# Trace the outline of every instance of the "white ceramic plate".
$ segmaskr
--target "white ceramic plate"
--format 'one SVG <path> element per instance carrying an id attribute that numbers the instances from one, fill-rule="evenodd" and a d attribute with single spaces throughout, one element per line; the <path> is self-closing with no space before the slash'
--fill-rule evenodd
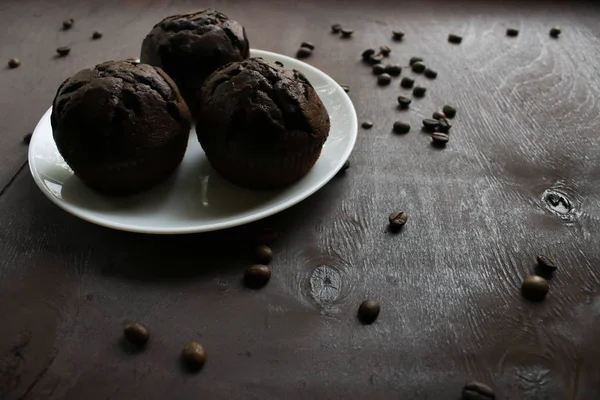
<path id="1" fill-rule="evenodd" d="M 129 197 L 107 197 L 90 190 L 74 175 L 59 153 L 53 139 L 50 121 L 51 108 L 44 114 L 34 132 L 29 149 L 29 164 L 33 178 L 44 194 L 57 205 L 73 215 L 96 224 L 120 230 L 158 234 L 182 234 L 224 229 L 261 219 L 281 211 L 305 199 L 326 184 L 340 169 L 354 148 L 357 132 L 357 117 L 350 99 L 340 86 L 330 77 L 321 71 L 305 63 L 289 57 L 261 50 L 252 50 L 251 55 L 271 61 L 282 61 L 287 68 L 294 68 L 304 73 L 318 93 L 330 115 L 331 129 L 320 158 L 310 172 L 296 184 L 281 190 L 257 191 L 240 188 L 229 183 L 219 176 L 210 166 L 192 128 L 188 148 L 182 163 L 168 181 L 144 193 Z"/>

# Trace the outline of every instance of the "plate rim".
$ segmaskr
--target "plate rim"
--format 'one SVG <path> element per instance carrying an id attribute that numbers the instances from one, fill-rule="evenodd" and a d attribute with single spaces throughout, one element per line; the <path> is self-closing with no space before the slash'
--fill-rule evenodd
<path id="1" fill-rule="evenodd" d="M 296 195 L 269 208 L 228 222 L 224 221 L 205 225 L 199 225 L 182 228 L 170 227 L 157 228 L 137 227 L 127 224 L 96 219 L 88 216 L 77 208 L 64 201 L 60 201 L 57 197 L 49 193 L 42 181 L 34 159 L 36 136 L 41 124 L 52 110 L 52 105 L 42 116 L 36 125 L 28 151 L 28 161 L 30 173 L 41 192 L 56 205 L 68 213 L 76 217 L 99 226 L 122 231 L 147 234 L 165 235 L 192 234 L 221 230 L 243 225 L 263 219 L 281 212 L 307 199 L 328 183 L 339 171 L 343 165 L 343 161 L 337 168 L 333 168 L 319 183 Z M 350 142 L 340 159 L 346 161 L 355 147 L 358 133 L 358 121 L 356 111 L 350 98 L 337 82 L 326 73 L 311 65 L 288 56 L 269 51 L 257 49 L 251 49 L 251 54 L 255 53 L 254 57 L 261 57 L 265 55 L 278 58 L 283 62 L 290 61 L 301 64 L 305 68 L 314 73 L 322 76 L 331 83 L 342 96 L 343 101 L 350 111 L 351 127 L 348 131 Z"/>

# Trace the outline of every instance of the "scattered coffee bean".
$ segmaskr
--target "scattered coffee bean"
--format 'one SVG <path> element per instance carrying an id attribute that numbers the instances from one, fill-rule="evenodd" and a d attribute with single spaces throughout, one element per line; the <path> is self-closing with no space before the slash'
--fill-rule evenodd
<path id="1" fill-rule="evenodd" d="M 143 324 L 139 322 L 126 322 L 123 327 L 124 331 L 124 335 L 127 340 L 132 343 L 136 345 L 141 346 L 145 345 L 148 340 L 150 335 L 147 327 Z"/>
<path id="2" fill-rule="evenodd" d="M 405 134 L 409 132 L 410 130 L 410 125 L 407 123 L 400 121 L 395 121 L 393 125 L 393 132 L 400 134 Z"/>
<path id="3" fill-rule="evenodd" d="M 183 361 L 189 369 L 196 371 L 202 368 L 206 362 L 207 356 L 206 350 L 202 344 L 193 340 L 186 343 L 183 348 L 181 356 Z"/>
<path id="4" fill-rule="evenodd" d="M 424 87 L 420 86 L 416 86 L 413 90 L 413 96 L 418 97 L 416 98 L 421 98 L 425 96 L 427 89 Z"/>
<path id="5" fill-rule="evenodd" d="M 408 77 L 403 77 L 400 83 L 401 88 L 402 87 L 408 89 L 412 88 L 414 84 L 414 80 L 413 79 Z"/>
<path id="6" fill-rule="evenodd" d="M 400 75 L 402 70 L 401 66 L 397 64 L 391 64 L 385 66 L 385 72 L 389 74 L 390 75 L 395 77 Z"/>
<path id="7" fill-rule="evenodd" d="M 430 79 L 434 79 L 437 77 L 438 73 L 432 69 L 426 68 L 424 71 L 424 76 Z"/>
<path id="8" fill-rule="evenodd" d="M 456 113 L 456 108 L 450 105 L 445 105 L 444 107 L 443 105 L 442 111 L 446 117 L 451 119 L 455 117 Z"/>
<path id="9" fill-rule="evenodd" d="M 346 160 L 341 169 L 340 168 L 340 172 L 344 172 L 350 168 L 350 164 L 349 160 Z"/>
<path id="10" fill-rule="evenodd" d="M 549 291 L 549 285 L 547 280 L 537 275 L 533 275 L 526 278 L 525 279 L 522 284 L 521 289 L 523 296 L 530 300 L 534 301 L 538 301 L 543 299 Z"/>
<path id="11" fill-rule="evenodd" d="M 92 39 L 95 40 L 102 38 L 103 35 L 102 32 L 96 31 L 92 34 Z"/>
<path id="12" fill-rule="evenodd" d="M 554 38 L 558 38 L 562 32 L 562 30 L 561 29 L 557 27 L 553 27 L 552 29 L 551 27 L 550 33 L 549 31 L 550 36 Z"/>
<path id="13" fill-rule="evenodd" d="M 264 244 L 268 245 L 276 241 L 279 235 L 277 231 L 271 228 L 263 228 L 262 230 L 258 232 L 255 238 L 255 243 L 260 244 Z"/>
<path id="14" fill-rule="evenodd" d="M 458 35 L 454 34 L 450 34 L 448 37 L 448 40 L 450 43 L 459 44 L 462 42 L 462 37 Z"/>
<path id="15" fill-rule="evenodd" d="M 341 29 L 342 38 L 350 38 L 352 36 L 353 32 L 353 30 L 345 29 Z"/>
<path id="16" fill-rule="evenodd" d="M 362 126 L 363 129 L 371 129 L 373 126 L 373 122 L 369 121 L 364 121 L 361 126 Z"/>
<path id="17" fill-rule="evenodd" d="M 391 52 L 391 50 L 389 46 L 386 45 L 382 45 L 378 48 L 380 48 L 380 53 L 385 56 L 388 56 Z"/>
<path id="18" fill-rule="evenodd" d="M 364 300 L 360 305 L 358 311 L 358 318 L 361 323 L 367 325 L 371 324 L 375 322 L 380 312 L 380 305 L 377 301 L 371 300 Z"/>
<path id="19" fill-rule="evenodd" d="M 275 61 L 274 63 L 280 67 L 283 68 L 284 66 L 284 64 L 283 63 L 279 61 Z"/>
<path id="20" fill-rule="evenodd" d="M 298 57 L 296 58 L 307 58 L 311 56 L 312 54 L 312 50 L 308 48 L 304 47 L 300 47 L 297 52 L 296 56 Z"/>
<path id="21" fill-rule="evenodd" d="M 536 258 L 537 263 L 540 268 L 545 272 L 554 272 L 557 268 L 557 267 L 553 260 L 544 255 L 538 255 Z"/>
<path id="22" fill-rule="evenodd" d="M 375 50 L 373 49 L 367 49 L 363 51 L 362 55 L 362 59 L 366 61 L 368 61 L 371 56 L 375 55 Z"/>
<path id="23" fill-rule="evenodd" d="M 407 216 L 405 212 L 401 211 L 395 211 L 390 214 L 388 218 L 389 218 L 389 221 L 390 227 L 394 229 L 398 229 L 402 227 L 406 224 L 407 220 Z"/>
<path id="24" fill-rule="evenodd" d="M 439 120 L 439 123 L 437 129 L 440 132 L 445 133 L 449 133 L 450 129 L 452 126 L 451 125 L 445 117 Z"/>
<path id="25" fill-rule="evenodd" d="M 405 109 L 407 109 L 411 103 L 413 101 L 409 98 L 404 96 L 398 96 L 397 100 L 400 107 L 400 108 Z"/>
<path id="26" fill-rule="evenodd" d="M 340 24 L 333 24 L 331 27 L 332 34 L 333 33 L 339 33 L 341 31 L 342 27 Z"/>
<path id="27" fill-rule="evenodd" d="M 376 75 L 380 75 L 384 73 L 385 72 L 385 68 L 383 65 L 379 64 L 375 64 L 372 68 L 372 73 Z"/>
<path id="28" fill-rule="evenodd" d="M 270 263 L 273 257 L 273 252 L 272 250 L 269 246 L 262 244 L 258 246 L 257 246 L 254 251 L 254 262 L 265 265 Z"/>
<path id="29" fill-rule="evenodd" d="M 401 41 L 405 35 L 403 31 L 392 31 L 392 36 L 393 40 L 397 41 Z"/>
<path id="30" fill-rule="evenodd" d="M 245 284 L 250 288 L 255 289 L 261 288 L 267 284 L 271 276 L 271 272 L 269 268 L 265 265 L 255 264 L 248 267 L 245 272 L 244 277 Z"/>
<path id="31" fill-rule="evenodd" d="M 310 49 L 310 50 L 314 50 L 315 48 L 314 44 L 310 42 L 306 42 L 306 41 L 301 43 L 300 47 L 304 47 Z"/>
<path id="32" fill-rule="evenodd" d="M 56 51 L 60 57 L 63 57 L 69 54 L 71 49 L 67 46 L 61 46 L 56 49 Z"/>
<path id="33" fill-rule="evenodd" d="M 518 36 L 519 32 L 519 30 L 512 28 L 508 28 L 506 31 L 506 35 L 510 37 L 514 37 Z"/>
<path id="34" fill-rule="evenodd" d="M 436 120 L 439 120 L 445 117 L 445 115 L 441 112 L 436 111 L 432 114 L 432 118 Z"/>
<path id="35" fill-rule="evenodd" d="M 385 57 L 381 54 L 377 54 L 369 57 L 369 62 L 372 64 L 377 64 L 381 62 L 384 58 Z"/>
<path id="36" fill-rule="evenodd" d="M 27 133 L 23 138 L 23 142 L 28 145 L 29 144 L 30 144 L 32 136 L 32 133 Z"/>
<path id="37" fill-rule="evenodd" d="M 495 399 L 495 394 L 493 390 L 488 386 L 482 383 L 478 382 L 471 382 L 466 384 L 463 388 L 462 393 L 462 400 L 491 400 Z"/>
<path id="38" fill-rule="evenodd" d="M 412 71 L 416 73 L 423 73 L 426 68 L 425 64 L 423 62 L 420 61 L 413 63 L 411 66 Z"/>
<path id="39" fill-rule="evenodd" d="M 429 132 L 433 132 L 438 127 L 439 123 L 440 122 L 436 119 L 432 118 L 428 118 L 422 120 L 424 130 L 428 131 Z"/>
<path id="40" fill-rule="evenodd" d="M 65 19 L 62 24 L 63 30 L 67 30 L 71 29 L 74 23 L 74 20 L 71 18 L 67 18 L 69 19 Z"/>
<path id="41" fill-rule="evenodd" d="M 390 75 L 386 73 L 382 73 L 384 74 L 379 75 L 377 79 L 378 84 L 381 86 L 385 86 L 390 84 L 392 79 Z"/>
<path id="42" fill-rule="evenodd" d="M 339 86 L 347 93 L 351 92 L 350 91 L 350 87 L 348 85 L 342 84 Z"/>
<path id="43" fill-rule="evenodd" d="M 424 60 L 423 58 L 419 57 L 411 57 L 410 62 L 409 60 L 409 64 L 411 67 L 414 63 L 419 62 L 423 62 Z"/>
<path id="44" fill-rule="evenodd" d="M 449 140 L 449 135 L 445 133 L 439 132 L 434 132 L 432 135 L 432 142 L 436 145 L 445 145 Z"/>
<path id="45" fill-rule="evenodd" d="M 15 58 L 11 58 L 8 62 L 8 67 L 12 69 L 19 67 L 21 65 L 21 61 L 19 59 Z"/>

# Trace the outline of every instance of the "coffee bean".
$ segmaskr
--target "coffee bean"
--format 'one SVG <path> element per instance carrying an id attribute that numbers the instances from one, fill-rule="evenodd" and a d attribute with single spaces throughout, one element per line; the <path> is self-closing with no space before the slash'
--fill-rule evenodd
<path id="1" fill-rule="evenodd" d="M 537 275 L 533 275 L 526 278 L 525 279 L 522 284 L 521 289 L 523 296 L 530 300 L 534 301 L 538 301 L 543 299 L 549 291 L 549 285 L 547 280 Z"/>
<path id="2" fill-rule="evenodd" d="M 300 47 L 296 54 L 297 58 L 307 58 L 311 56 L 312 54 L 312 50 L 308 48 L 304 47 Z"/>
<path id="3" fill-rule="evenodd" d="M 562 30 L 561 29 L 557 27 L 553 27 L 552 29 L 551 27 L 550 33 L 549 31 L 550 36 L 554 38 L 558 38 L 562 32 Z"/>
<path id="4" fill-rule="evenodd" d="M 314 50 L 315 48 L 314 44 L 310 42 L 306 42 L 306 41 L 301 43 L 300 47 L 304 47 L 310 49 L 310 50 Z"/>
<path id="5" fill-rule="evenodd" d="M 419 57 L 411 57 L 410 62 L 409 60 L 409 64 L 411 67 L 414 63 L 419 62 L 423 62 L 424 60 L 423 58 Z"/>
<path id="6" fill-rule="evenodd" d="M 353 30 L 345 29 L 341 29 L 342 38 L 350 38 L 352 36 L 353 32 Z"/>
<path id="7" fill-rule="evenodd" d="M 401 41 L 405 35 L 403 31 L 392 31 L 392 36 L 393 40 L 397 41 Z"/>
<path id="8" fill-rule="evenodd" d="M 385 68 L 383 65 L 379 64 L 375 64 L 372 68 L 372 73 L 376 75 L 380 75 L 384 73 L 385 72 Z"/>
<path id="9" fill-rule="evenodd" d="M 448 40 L 450 43 L 459 44 L 462 42 L 462 37 L 458 35 L 454 34 L 450 34 L 448 37 Z"/>
<path id="10" fill-rule="evenodd" d="M 344 84 L 340 84 L 340 87 L 347 93 L 349 93 L 350 89 L 350 87 L 349 86 Z"/>
<path id="11" fill-rule="evenodd" d="M 335 24 L 331 26 L 331 29 L 332 33 L 339 33 L 341 31 L 342 27 L 340 24 Z"/>
<path id="12" fill-rule="evenodd" d="M 32 137 L 32 133 L 27 133 L 23 138 L 23 142 L 28 145 L 29 145 Z"/>
<path id="13" fill-rule="evenodd" d="M 506 35 L 510 37 L 514 37 L 518 36 L 519 32 L 519 30 L 512 28 L 508 28 L 506 31 Z"/>
<path id="14" fill-rule="evenodd" d="M 381 62 L 384 58 L 385 57 L 381 54 L 377 54 L 375 55 L 371 55 L 369 58 L 369 63 L 373 64 L 377 64 Z"/>
<path id="15" fill-rule="evenodd" d="M 63 30 L 67 30 L 71 29 L 74 23 L 74 20 L 71 18 L 67 18 L 69 19 L 65 19 L 62 24 L 63 28 Z"/>
<path id="16" fill-rule="evenodd" d="M 363 51 L 362 55 L 362 59 L 366 61 L 368 61 L 371 56 L 375 55 L 375 50 L 373 49 L 367 49 Z"/>
<path id="17" fill-rule="evenodd" d="M 456 108 L 450 105 L 445 105 L 444 107 L 443 105 L 442 112 L 444 113 L 447 118 L 454 118 L 456 114 Z"/>
<path id="18" fill-rule="evenodd" d="M 270 263 L 273 257 L 273 253 L 272 249 L 268 246 L 263 244 L 261 244 L 254 249 L 254 262 L 265 265 Z"/>
<path id="19" fill-rule="evenodd" d="M 15 58 L 11 58 L 8 62 L 8 67 L 12 69 L 19 67 L 21 65 L 21 61 L 19 59 Z"/>
<path id="20" fill-rule="evenodd" d="M 557 267 L 553 260 L 544 255 L 538 255 L 536 258 L 537 263 L 540 268 L 545 272 L 554 272 L 557 268 Z"/>
<path id="21" fill-rule="evenodd" d="M 388 218 L 389 220 L 390 227 L 394 229 L 398 229 L 403 227 L 406 224 L 407 220 L 407 216 L 405 212 L 401 211 L 395 211 L 390 214 Z"/>
<path id="22" fill-rule="evenodd" d="M 284 68 L 284 64 L 283 63 L 279 61 L 275 61 L 274 63 L 279 66 L 279 67 Z"/>
<path id="23" fill-rule="evenodd" d="M 389 46 L 386 45 L 382 45 L 378 48 L 380 48 L 380 53 L 385 56 L 388 56 L 391 52 L 391 50 Z"/>
<path id="24" fill-rule="evenodd" d="M 400 108 L 404 109 L 408 108 L 412 101 L 410 98 L 403 96 L 398 96 L 397 100 L 400 107 Z"/>
<path id="25" fill-rule="evenodd" d="M 400 83 L 401 88 L 402 87 L 408 89 L 412 88 L 414 84 L 414 80 L 408 77 L 403 77 Z"/>
<path id="26" fill-rule="evenodd" d="M 491 400 L 495 399 L 495 394 L 493 390 L 488 386 L 482 383 L 473 381 L 468 383 L 463 387 L 462 394 L 462 400 Z"/>
<path id="27" fill-rule="evenodd" d="M 256 234 L 254 242 L 258 244 L 264 244 L 268 245 L 274 242 L 278 239 L 279 235 L 279 233 L 275 230 L 271 228 L 264 228 Z"/>
<path id="28" fill-rule="evenodd" d="M 423 72 L 426 68 L 425 64 L 422 62 L 419 61 L 414 63 L 411 66 L 412 71 L 416 73 L 423 73 Z"/>
<path id="29" fill-rule="evenodd" d="M 95 31 L 92 35 L 92 39 L 95 40 L 102 38 L 103 34 L 101 32 L 97 31 Z"/>
<path id="30" fill-rule="evenodd" d="M 150 335 L 147 327 L 143 324 L 139 322 L 126 322 L 123 327 L 124 331 L 124 335 L 127 340 L 132 343 L 136 345 L 141 346 L 145 345 L 148 340 Z"/>
<path id="31" fill-rule="evenodd" d="M 438 127 L 439 123 L 438 119 L 428 118 L 422 120 L 424 130 L 428 131 L 429 132 L 433 132 Z"/>
<path id="32" fill-rule="evenodd" d="M 389 74 L 390 75 L 395 77 L 400 75 L 402 70 L 401 66 L 397 64 L 392 64 L 390 65 L 386 65 L 385 68 L 385 72 Z"/>
<path id="33" fill-rule="evenodd" d="M 437 129 L 440 132 L 444 133 L 448 133 L 450 130 L 451 126 L 447 119 L 444 117 L 439 120 L 439 123 Z"/>
<path id="34" fill-rule="evenodd" d="M 378 85 L 383 86 L 389 85 L 391 82 L 391 77 L 389 74 L 385 73 L 379 75 L 377 79 Z"/>
<path id="35" fill-rule="evenodd" d="M 370 121 L 364 121 L 361 126 L 362 126 L 363 129 L 371 129 L 373 127 L 373 123 Z"/>
<path id="36" fill-rule="evenodd" d="M 410 125 L 407 123 L 400 121 L 395 121 L 393 125 L 393 132 L 400 134 L 405 134 L 409 132 L 410 130 Z"/>
<path id="37" fill-rule="evenodd" d="M 202 368 L 206 362 L 207 358 L 207 354 L 204 347 L 201 343 L 192 340 L 187 342 L 183 347 L 181 356 L 183 361 L 188 368 L 192 370 L 196 371 Z"/>
<path id="38" fill-rule="evenodd" d="M 270 279 L 271 275 L 270 269 L 265 265 L 258 264 L 254 264 L 247 268 L 244 275 L 244 279 L 246 286 L 253 289 L 257 289 L 262 287 L 266 285 Z"/>
<path id="39" fill-rule="evenodd" d="M 425 87 L 417 86 L 413 89 L 413 96 L 420 98 L 424 97 L 427 90 Z"/>
<path id="40" fill-rule="evenodd" d="M 364 300 L 360 305 L 358 311 L 358 318 L 362 324 L 368 325 L 375 322 L 380 312 L 380 305 L 377 301 L 371 300 Z"/>
<path id="41" fill-rule="evenodd" d="M 71 49 L 67 46 L 61 46 L 56 49 L 56 51 L 60 57 L 63 57 L 69 54 Z"/>
<path id="42" fill-rule="evenodd" d="M 449 140 L 449 135 L 445 133 L 439 132 L 434 132 L 432 135 L 432 140 L 433 144 L 438 145 L 445 145 Z"/>
<path id="43" fill-rule="evenodd" d="M 440 119 L 445 117 L 445 115 L 441 112 L 436 111 L 432 114 L 432 118 L 436 120 L 440 120 Z"/>
<path id="44" fill-rule="evenodd" d="M 434 79 L 437 77 L 438 73 L 432 69 L 426 68 L 424 71 L 424 76 L 430 79 Z"/>

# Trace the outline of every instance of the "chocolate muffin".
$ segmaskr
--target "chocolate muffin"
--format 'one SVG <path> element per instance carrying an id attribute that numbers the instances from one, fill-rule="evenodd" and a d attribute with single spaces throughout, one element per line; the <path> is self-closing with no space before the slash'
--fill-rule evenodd
<path id="1" fill-rule="evenodd" d="M 206 78 L 219 67 L 234 61 L 241 61 L 249 57 L 249 43 L 243 26 L 214 9 L 204 9 L 196 12 L 177 15 L 166 18 L 154 26 L 143 42 L 141 52 L 141 62 L 162 68 L 176 83 L 190 108 L 194 107 L 197 92 L 201 87 Z"/>
<path id="2" fill-rule="evenodd" d="M 285 69 L 257 57 L 240 62 L 232 63 L 217 70 L 205 83 L 198 98 L 198 107 L 194 110 L 198 137 L 208 159 L 215 170 L 232 183 L 251 188 L 278 188 L 294 183 L 306 174 L 317 160 L 329 133 L 330 123 L 328 113 L 313 87 L 301 72 Z"/>
<path id="3" fill-rule="evenodd" d="M 54 99 L 51 120 L 54 139 L 61 155 L 77 176 L 90 187 L 101 193 L 118 195 L 135 193 L 149 188 L 166 179 L 180 163 L 186 150 L 191 120 L 190 113 L 175 84 L 161 69 L 152 66 L 125 61 L 101 63 L 92 69 L 84 69 L 61 84 Z"/>

